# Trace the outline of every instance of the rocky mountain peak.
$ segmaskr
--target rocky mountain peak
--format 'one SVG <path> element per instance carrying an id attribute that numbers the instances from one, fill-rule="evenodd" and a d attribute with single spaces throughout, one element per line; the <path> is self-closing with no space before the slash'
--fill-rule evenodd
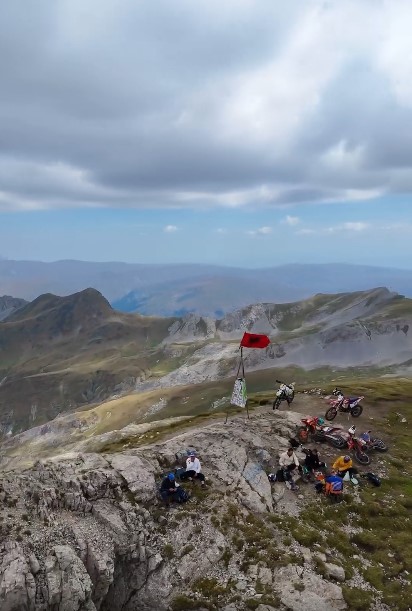
<path id="1" fill-rule="evenodd" d="M 65 319 L 69 319 L 75 324 L 79 323 L 86 319 L 93 317 L 101 317 L 109 314 L 113 311 L 109 303 L 100 292 L 92 288 L 89 288 L 72 295 L 61 297 L 51 294 L 43 294 L 28 304 L 9 318 L 9 322 L 16 322 L 26 320 L 32 318 L 37 318 L 41 320 L 52 317 L 56 320 L 60 318 Z"/>

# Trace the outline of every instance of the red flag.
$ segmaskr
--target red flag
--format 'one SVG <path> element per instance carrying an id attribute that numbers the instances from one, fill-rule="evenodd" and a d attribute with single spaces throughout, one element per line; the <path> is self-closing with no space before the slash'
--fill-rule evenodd
<path id="1" fill-rule="evenodd" d="M 260 334 L 253 334 L 245 332 L 240 344 L 240 346 L 248 348 L 266 348 L 270 344 L 270 340 L 268 336 Z"/>

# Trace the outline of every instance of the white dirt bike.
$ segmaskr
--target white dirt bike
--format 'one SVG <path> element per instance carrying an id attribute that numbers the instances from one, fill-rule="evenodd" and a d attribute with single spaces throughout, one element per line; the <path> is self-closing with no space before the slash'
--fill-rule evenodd
<path id="1" fill-rule="evenodd" d="M 290 384 L 286 384 L 278 380 L 276 381 L 280 386 L 276 393 L 276 397 L 273 403 L 273 410 L 279 409 L 280 406 L 283 401 L 287 401 L 289 408 L 294 399 L 295 389 L 295 384 L 294 382 Z"/>

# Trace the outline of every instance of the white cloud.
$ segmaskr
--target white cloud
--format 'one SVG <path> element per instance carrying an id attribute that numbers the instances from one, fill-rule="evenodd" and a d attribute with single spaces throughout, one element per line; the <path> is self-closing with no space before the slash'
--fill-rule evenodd
<path id="1" fill-rule="evenodd" d="M 412 156 L 410 146 L 412 130 L 412 35 L 412 2 L 408 0 L 310 0 L 290 3 L 274 0 L 193 3 L 188 0 L 161 1 L 153 3 L 107 0 L 62 0 L 49 9 L 46 3 L 6 3 L 0 22 L 2 90 L 0 105 L 1 154 L 0 158 L 1 210 L 94 206 L 142 207 L 280 206 L 312 202 L 341 202 L 374 198 L 385 193 L 412 193 Z M 32 28 L 22 28 L 21 23 L 33 23 Z"/>
<path id="2" fill-rule="evenodd" d="M 371 227 L 370 223 L 362 222 L 345 222 L 340 224 L 326 227 L 322 226 L 303 228 L 295 232 L 296 235 L 319 235 L 332 234 L 346 232 L 361 232 L 365 231 Z"/>
<path id="3" fill-rule="evenodd" d="M 343 224 L 343 228 L 347 230 L 352 231 L 361 232 L 366 230 L 370 227 L 369 223 L 361 222 L 346 222 Z"/>
<path id="4" fill-rule="evenodd" d="M 283 224 L 284 223 L 292 227 L 293 227 L 299 224 L 300 222 L 300 218 L 296 216 L 287 215 L 283 220 Z"/>
<path id="5" fill-rule="evenodd" d="M 317 232 L 313 229 L 307 228 L 303 228 L 295 232 L 297 236 L 298 235 L 309 235 L 314 234 Z"/>
<path id="6" fill-rule="evenodd" d="M 217 228 L 216 231 L 216 233 L 221 234 L 227 234 L 227 229 L 223 228 Z"/>
<path id="7" fill-rule="evenodd" d="M 177 231 L 178 229 L 178 227 L 174 225 L 168 225 L 164 227 L 164 232 L 168 233 L 172 233 Z"/>
<path id="8" fill-rule="evenodd" d="M 250 230 L 246 232 L 248 234 L 252 236 L 261 236 L 268 235 L 272 233 L 272 228 L 268 226 L 264 226 L 255 230 Z"/>
<path id="9" fill-rule="evenodd" d="M 365 150 L 363 145 L 359 145 L 352 147 L 350 147 L 347 141 L 343 139 L 331 147 L 322 155 L 321 159 L 325 165 L 330 167 L 331 169 L 344 170 L 359 170 L 363 162 Z"/>

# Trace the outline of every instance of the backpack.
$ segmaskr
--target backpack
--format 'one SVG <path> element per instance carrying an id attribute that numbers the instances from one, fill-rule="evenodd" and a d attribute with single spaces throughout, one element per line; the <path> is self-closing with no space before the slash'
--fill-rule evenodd
<path id="1" fill-rule="evenodd" d="M 375 474 L 371 472 L 369 472 L 365 474 L 365 475 L 369 482 L 370 481 L 374 486 L 379 487 L 381 484 L 381 479 Z"/>
<path id="2" fill-rule="evenodd" d="M 180 487 L 178 489 L 177 503 L 183 503 L 188 501 L 190 497 L 188 493 L 184 488 Z"/>
<path id="3" fill-rule="evenodd" d="M 174 471 L 176 479 L 181 480 L 181 476 L 186 472 L 186 469 L 182 467 L 178 467 L 180 468 L 176 468 Z"/>
<path id="4" fill-rule="evenodd" d="M 343 482 L 341 478 L 337 478 L 330 481 L 326 481 L 325 486 L 325 494 L 328 495 L 337 495 L 342 494 L 343 490 Z"/>

